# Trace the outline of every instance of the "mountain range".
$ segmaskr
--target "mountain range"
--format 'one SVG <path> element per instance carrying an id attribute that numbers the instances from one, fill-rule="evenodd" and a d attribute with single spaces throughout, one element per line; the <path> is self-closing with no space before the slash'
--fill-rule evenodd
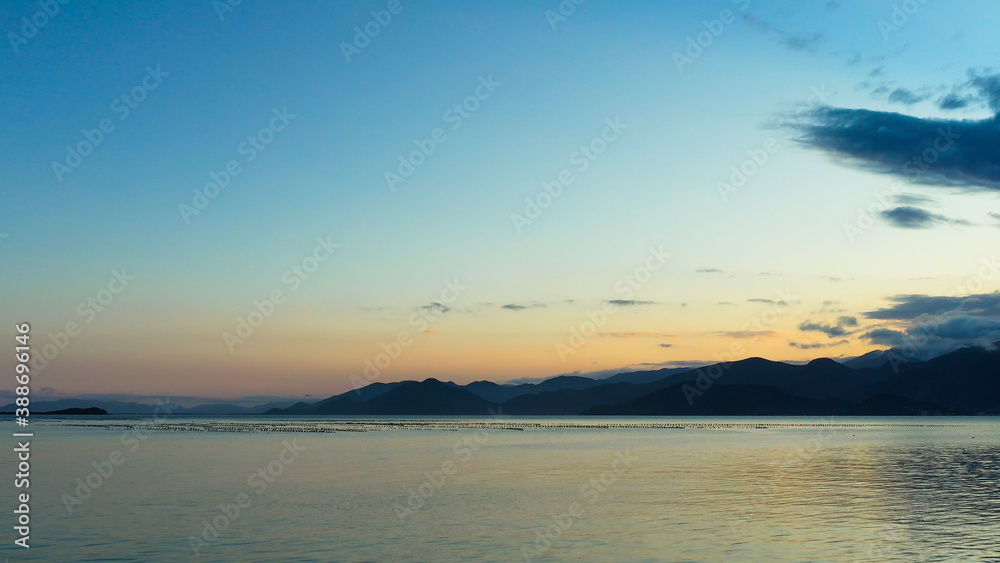
<path id="1" fill-rule="evenodd" d="M 994 349 L 965 348 L 925 361 L 903 361 L 904 355 L 893 350 L 876 351 L 841 362 L 823 358 L 802 365 L 753 358 L 693 368 L 672 368 L 626 372 L 602 378 L 566 374 L 534 383 L 500 384 L 484 380 L 462 385 L 430 378 L 422 381 L 378 382 L 315 402 L 273 402 L 252 407 L 220 403 L 185 408 L 174 405 L 171 415 L 485 415 L 495 411 L 513 415 L 872 415 L 973 414 L 1000 415 L 1000 345 Z M 63 399 L 32 402 L 33 412 L 96 407 L 113 414 L 154 414 L 156 406 L 141 403 L 86 399 Z M 14 403 L 0 407 L 0 411 L 14 412 Z"/>
<path id="2" fill-rule="evenodd" d="M 807 415 L 830 414 L 851 415 L 1000 414 L 1000 349 L 963 348 L 930 360 L 908 363 L 890 351 L 876 351 L 843 363 L 823 358 L 799 365 L 754 358 L 691 369 L 679 368 L 623 373 L 603 380 L 576 376 L 559 376 L 537 384 L 501 385 L 484 380 L 462 385 L 435 379 L 373 384 L 314 403 L 302 403 L 266 411 L 270 415 L 485 415 L 494 411 L 512 415 Z"/>

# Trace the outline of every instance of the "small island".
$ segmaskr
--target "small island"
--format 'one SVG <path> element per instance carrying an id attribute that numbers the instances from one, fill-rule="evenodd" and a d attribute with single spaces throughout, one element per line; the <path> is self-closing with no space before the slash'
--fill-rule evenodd
<path id="1" fill-rule="evenodd" d="M 97 407 L 91 407 L 85 408 L 73 407 L 59 410 L 31 413 L 37 415 L 108 415 L 109 413 L 105 409 Z M 14 414 L 14 412 L 2 412 L 1 414 Z"/>

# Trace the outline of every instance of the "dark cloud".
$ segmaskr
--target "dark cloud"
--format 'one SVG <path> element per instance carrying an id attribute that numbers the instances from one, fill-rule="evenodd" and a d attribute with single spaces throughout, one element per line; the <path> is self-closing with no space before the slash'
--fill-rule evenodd
<path id="1" fill-rule="evenodd" d="M 897 88 L 891 92 L 887 100 L 892 103 L 897 103 L 905 105 L 912 105 L 927 100 L 930 95 L 922 94 L 918 94 L 906 88 Z"/>
<path id="2" fill-rule="evenodd" d="M 932 198 L 922 195 L 906 194 L 897 194 L 891 197 L 894 202 L 900 205 L 922 205 L 937 202 Z"/>
<path id="3" fill-rule="evenodd" d="M 1000 291 L 988 294 L 979 294 L 962 297 L 915 295 L 899 295 L 890 298 L 892 306 L 863 314 L 867 318 L 890 321 L 895 326 L 891 328 L 879 327 L 862 336 L 876 344 L 903 347 L 912 351 L 915 357 L 922 358 L 948 352 L 963 346 L 989 346 L 1000 337 Z"/>
<path id="4" fill-rule="evenodd" d="M 719 302 L 716 304 L 721 305 L 735 305 L 734 303 L 726 301 L 722 301 L 724 302 Z"/>
<path id="5" fill-rule="evenodd" d="M 824 106 L 797 114 L 784 124 L 798 134 L 797 141 L 802 145 L 843 159 L 846 163 L 863 170 L 900 177 L 916 184 L 957 187 L 971 190 L 1000 189 L 1000 118 L 977 120 L 923 119 L 897 113 Z"/>
<path id="6" fill-rule="evenodd" d="M 696 270 L 696 273 L 723 273 L 722 270 L 714 268 L 701 268 Z"/>
<path id="7" fill-rule="evenodd" d="M 418 308 L 418 310 L 422 310 L 427 311 L 436 315 L 443 314 L 447 313 L 452 311 L 452 309 L 438 302 L 433 302 L 428 305 L 425 305 Z"/>
<path id="8" fill-rule="evenodd" d="M 613 305 L 622 306 L 633 306 L 650 305 L 657 304 L 657 302 L 648 301 L 632 300 L 610 300 L 606 302 Z"/>
<path id="9" fill-rule="evenodd" d="M 846 316 L 842 316 L 837 319 L 836 325 L 812 322 L 807 320 L 799 325 L 799 330 L 806 332 L 820 332 L 826 334 L 829 338 L 840 337 L 852 334 L 854 332 L 846 329 L 857 327 L 859 323 L 856 317 Z"/>
<path id="10" fill-rule="evenodd" d="M 970 72 L 971 78 L 968 85 L 978 93 L 980 99 L 984 101 L 992 111 L 1000 114 L 1000 74 L 993 74 L 987 75 Z"/>
<path id="11" fill-rule="evenodd" d="M 844 327 L 806 321 L 799 325 L 799 330 L 805 332 L 820 332 L 825 334 L 831 338 L 850 334 L 850 332 L 843 328 Z"/>
<path id="12" fill-rule="evenodd" d="M 1000 332 L 1000 320 L 969 316 L 961 316 L 947 319 L 936 329 L 936 336 L 941 338 L 957 340 L 976 340 L 985 336 L 991 339 Z"/>
<path id="13" fill-rule="evenodd" d="M 927 229 L 939 224 L 946 224 L 969 225 L 967 221 L 959 219 L 953 219 L 939 214 L 935 214 L 919 208 L 910 206 L 903 206 L 885 210 L 880 212 L 881 217 L 894 226 L 901 228 L 916 229 Z"/>
<path id="14" fill-rule="evenodd" d="M 857 327 L 859 323 L 856 317 L 848 316 L 842 316 L 838 318 L 838 325 L 845 327 Z"/>
<path id="15" fill-rule="evenodd" d="M 948 111 L 962 109 L 967 107 L 975 101 L 975 97 L 960 96 L 952 93 L 944 96 L 937 100 L 937 105 L 939 109 Z"/>
<path id="16" fill-rule="evenodd" d="M 1000 292 L 985 294 L 979 294 L 962 297 L 940 296 L 931 296 L 915 294 L 898 295 L 888 298 L 893 306 L 863 313 L 866 318 L 882 320 L 911 320 L 924 315 L 969 314 L 982 317 L 1000 317 Z M 993 267 L 997 266 L 994 262 Z"/>
<path id="17" fill-rule="evenodd" d="M 672 347 L 673 345 L 671 344 L 661 343 L 660 342 L 659 347 L 668 348 Z"/>
<path id="18" fill-rule="evenodd" d="M 899 347 L 904 345 L 906 338 L 905 334 L 899 331 L 883 328 L 875 329 L 861 336 L 861 338 L 868 340 L 873 344 L 894 347 Z"/>

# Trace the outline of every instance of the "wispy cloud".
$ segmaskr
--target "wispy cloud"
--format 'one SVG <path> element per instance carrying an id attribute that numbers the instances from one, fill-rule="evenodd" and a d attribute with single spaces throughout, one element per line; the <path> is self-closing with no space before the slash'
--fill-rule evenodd
<path id="1" fill-rule="evenodd" d="M 649 331 L 630 331 L 628 332 L 601 332 L 597 333 L 599 337 L 622 338 L 671 338 L 676 335 L 661 332 Z"/>
<path id="2" fill-rule="evenodd" d="M 792 341 L 789 342 L 789 346 L 801 349 L 816 349 L 834 347 L 849 344 L 849 341 L 847 339 L 832 343 L 800 343 Z"/>
<path id="3" fill-rule="evenodd" d="M 742 339 L 765 337 L 773 337 L 778 335 L 778 332 L 770 330 L 752 331 L 747 330 L 743 331 L 717 331 L 712 334 L 731 338 Z"/>
<path id="4" fill-rule="evenodd" d="M 659 303 L 651 301 L 629 300 L 610 300 L 606 302 L 613 305 L 622 306 L 635 306 L 654 305 Z"/>
<path id="5" fill-rule="evenodd" d="M 503 309 L 514 311 L 519 311 L 527 309 L 536 308 L 543 308 L 547 306 L 542 303 L 530 303 L 528 304 L 506 304 L 500 307 Z"/>

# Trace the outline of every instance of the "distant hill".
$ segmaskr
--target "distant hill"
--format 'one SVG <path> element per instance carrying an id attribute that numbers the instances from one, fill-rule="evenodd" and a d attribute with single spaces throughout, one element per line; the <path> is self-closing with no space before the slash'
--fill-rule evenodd
<path id="1" fill-rule="evenodd" d="M 504 414 L 528 415 L 635 414 L 805 414 L 844 413 L 862 415 L 975 414 L 1000 414 L 1000 349 L 965 348 L 925 361 L 902 361 L 905 356 L 892 350 L 876 351 L 840 363 L 825 357 L 800 365 L 755 358 L 694 368 L 668 368 L 656 370 L 625 372 L 599 379 L 577 375 L 564 375 L 533 383 L 507 384 L 479 381 L 464 385 L 436 380 L 377 383 L 314 402 L 274 402 L 254 407 L 220 403 L 187 408 L 175 407 L 172 414 L 189 415 L 485 415 L 498 407 Z M 153 414 L 157 406 L 140 403 L 81 399 L 64 399 L 32 402 L 32 412 L 57 412 L 68 415 L 67 409 L 95 408 L 111 414 Z M 0 406 L 0 411 L 15 412 L 15 404 Z"/>
<path id="2" fill-rule="evenodd" d="M 865 389 L 863 395 L 887 394 L 924 402 L 935 403 L 977 414 L 1000 414 L 1000 351 L 977 348 L 966 348 L 923 362 L 900 364 L 898 374 L 887 368 L 889 376 Z"/>
<path id="3" fill-rule="evenodd" d="M 111 414 L 140 414 L 144 415 L 165 414 L 161 406 L 141 403 L 106 400 L 82 399 L 31 400 L 31 412 L 38 413 L 45 411 L 60 411 L 73 408 L 82 409 L 94 407 L 104 410 Z M 291 401 L 265 403 L 254 407 L 246 407 L 229 404 L 206 404 L 188 408 L 172 405 L 170 414 L 215 415 L 247 415 L 260 414 L 275 408 L 284 408 L 290 406 Z M 0 407 L 1 412 L 14 412 L 17 407 L 13 402 Z"/>
<path id="4" fill-rule="evenodd" d="M 538 383 L 504 386 L 483 380 L 463 386 L 434 379 L 386 384 L 378 383 L 311 404 L 301 403 L 285 409 L 271 409 L 267 414 L 390 415 L 484 415 L 498 406 L 504 414 L 524 415 L 636 414 L 649 415 L 684 414 L 781 415 L 827 414 L 886 415 L 959 414 L 1000 414 L 1000 351 L 969 347 L 925 362 L 886 362 L 877 354 L 868 354 L 844 364 L 825 358 L 798 365 L 753 358 L 692 369 L 672 369 L 626 373 L 600 380 L 576 376 L 562 376 Z"/>
<path id="5" fill-rule="evenodd" d="M 352 397 L 353 392 L 333 397 L 313 405 L 300 406 L 296 405 L 288 409 L 272 409 L 269 414 L 359 415 L 485 415 L 497 405 L 460 387 L 433 379 L 428 379 L 421 382 L 409 381 L 396 384 L 365 401 Z"/>
<path id="6" fill-rule="evenodd" d="M 36 413 L 34 414 L 49 415 L 108 415 L 108 412 L 103 409 L 95 407 L 90 407 L 88 408 L 70 408 L 56 411 L 42 412 Z"/>
<path id="7" fill-rule="evenodd" d="M 889 361 L 889 350 L 875 350 L 858 357 L 847 360 L 842 364 L 853 369 L 872 368 L 877 368 Z"/>

